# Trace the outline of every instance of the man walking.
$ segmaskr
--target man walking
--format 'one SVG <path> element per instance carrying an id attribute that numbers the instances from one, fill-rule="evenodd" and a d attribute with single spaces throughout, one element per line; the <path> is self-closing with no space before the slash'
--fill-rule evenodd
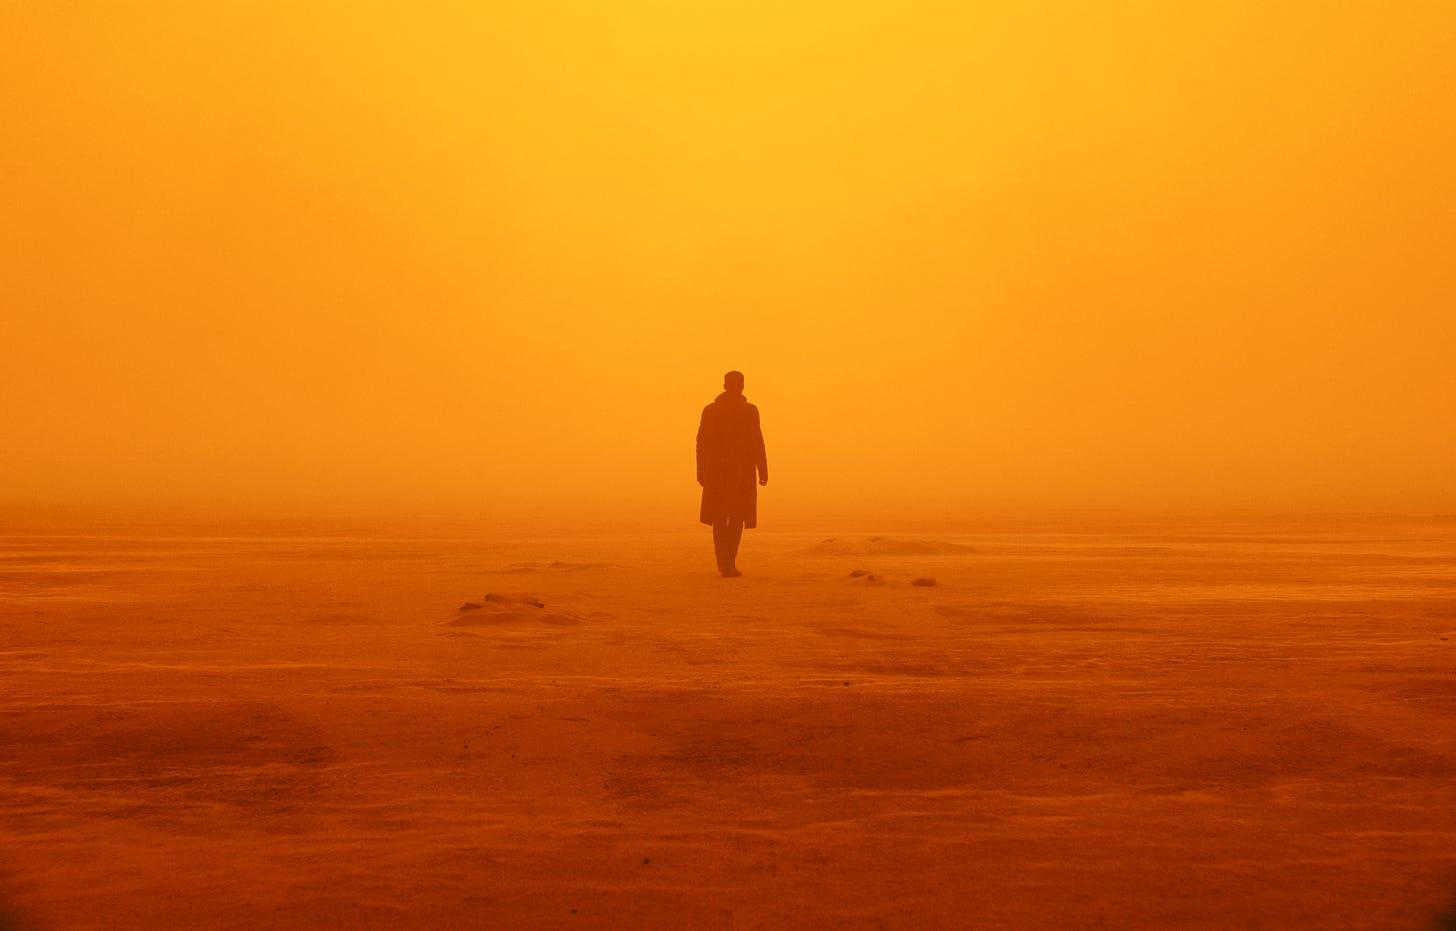
<path id="1" fill-rule="evenodd" d="M 756 527 L 756 501 L 755 470 L 758 485 L 767 485 L 768 477 L 765 448 L 758 409 L 744 398 L 744 375 L 731 370 L 724 377 L 724 391 L 710 404 L 704 408 L 697 436 L 697 479 L 702 488 L 700 522 L 712 525 L 714 545 L 720 574 L 727 579 L 743 574 L 736 568 L 736 557 L 743 529 Z"/>

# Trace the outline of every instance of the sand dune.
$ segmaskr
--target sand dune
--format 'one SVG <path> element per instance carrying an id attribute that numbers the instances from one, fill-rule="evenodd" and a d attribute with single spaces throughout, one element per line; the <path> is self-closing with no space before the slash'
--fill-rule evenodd
<path id="1" fill-rule="evenodd" d="M 965 554 L 973 551 L 970 546 L 949 541 L 894 538 L 879 536 L 862 537 L 833 537 L 824 539 L 809 548 L 807 552 L 813 555 L 830 556 L 932 556 Z"/>
<path id="2" fill-rule="evenodd" d="M 598 562 L 570 562 L 559 560 L 553 560 L 546 563 L 517 563 L 503 568 L 482 570 L 486 574 L 518 574 L 579 572 L 607 568 L 609 564 Z"/>
<path id="3" fill-rule="evenodd" d="M 122 533 L 0 540 L 7 567 L 0 601 L 0 914 L 19 927 L 1309 927 L 1423 928 L 1456 892 L 1456 538 L 1446 523 L 1342 525 L 1225 524 L 968 530 L 954 537 L 755 531 L 745 543 L 742 580 L 715 576 L 705 534 L 625 535 L 588 542 L 424 536 L 158 539 Z M 529 591 L 482 592 L 482 567 L 531 567 Z M 884 576 L 878 585 L 849 577 L 859 567 Z"/>

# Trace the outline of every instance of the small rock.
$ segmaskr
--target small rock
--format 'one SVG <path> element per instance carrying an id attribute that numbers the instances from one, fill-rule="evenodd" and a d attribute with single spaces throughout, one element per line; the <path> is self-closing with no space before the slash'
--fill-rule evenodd
<path id="1" fill-rule="evenodd" d="M 937 584 L 936 579 L 927 577 L 928 578 L 919 578 L 913 579 L 911 585 L 919 587 L 933 587 Z"/>
<path id="2" fill-rule="evenodd" d="M 870 573 L 865 576 L 867 582 L 876 582 L 880 580 L 878 576 L 872 573 Z"/>
<path id="3" fill-rule="evenodd" d="M 463 603 L 458 610 L 462 613 L 481 609 L 484 606 L 480 603 L 472 602 Z"/>
<path id="4" fill-rule="evenodd" d="M 651 863 L 651 862 L 650 858 L 643 857 L 642 862 L 643 865 L 647 865 Z"/>
<path id="5" fill-rule="evenodd" d="M 851 578 L 857 578 L 869 575 L 868 570 L 856 569 L 849 574 Z"/>

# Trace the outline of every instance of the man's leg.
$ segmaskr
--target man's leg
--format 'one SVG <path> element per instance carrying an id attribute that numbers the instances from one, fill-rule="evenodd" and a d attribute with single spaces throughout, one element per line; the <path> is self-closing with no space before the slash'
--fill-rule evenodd
<path id="1" fill-rule="evenodd" d="M 743 530 L 743 521 L 729 521 L 725 527 L 724 540 L 724 560 L 721 568 L 726 574 L 733 575 L 739 574 L 736 568 L 736 558 L 740 543 Z"/>
<path id="2" fill-rule="evenodd" d="M 712 531 L 716 562 L 720 572 L 725 571 L 725 552 L 728 528 L 726 520 L 715 520 L 712 526 Z"/>

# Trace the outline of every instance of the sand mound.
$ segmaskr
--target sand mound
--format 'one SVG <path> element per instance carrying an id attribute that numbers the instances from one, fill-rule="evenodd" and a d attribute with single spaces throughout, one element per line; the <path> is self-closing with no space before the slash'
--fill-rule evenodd
<path id="1" fill-rule="evenodd" d="M 515 563 L 505 568 L 485 570 L 485 574 L 516 574 L 577 572 L 603 568 L 607 568 L 609 564 L 602 562 L 590 562 L 576 563 L 558 560 L 547 563 Z"/>
<path id="2" fill-rule="evenodd" d="M 523 593 L 510 594 L 487 592 L 480 601 L 467 602 L 461 605 L 455 618 L 448 622 L 448 626 L 459 627 L 487 626 L 516 623 L 541 623 L 556 626 L 569 626 L 582 623 L 582 619 L 571 614 L 546 610 L 545 602 L 535 594 Z"/>
<path id="3" fill-rule="evenodd" d="M 966 554 L 974 551 L 971 547 L 946 541 L 894 538 L 875 536 L 866 538 L 854 537 L 841 537 L 825 539 L 805 552 L 815 555 L 850 556 L 913 556 Z"/>

